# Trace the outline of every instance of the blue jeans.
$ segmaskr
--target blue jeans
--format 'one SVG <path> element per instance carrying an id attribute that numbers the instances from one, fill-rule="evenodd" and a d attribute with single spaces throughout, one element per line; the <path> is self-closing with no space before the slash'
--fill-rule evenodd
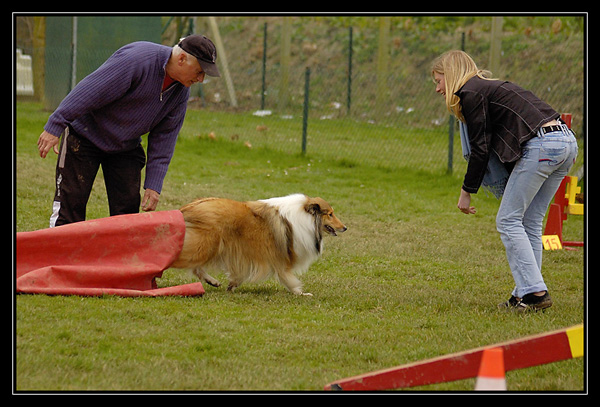
<path id="1" fill-rule="evenodd" d="M 567 174 L 577 157 L 578 147 L 573 133 L 565 126 L 563 130 L 541 134 L 527 142 L 523 147 L 522 156 L 515 166 L 508 180 L 496 219 L 496 224 L 506 251 L 508 261 L 516 286 L 512 293 L 513 296 L 521 298 L 527 294 L 548 290 L 541 274 L 543 248 L 542 243 L 542 225 L 545 214 L 562 180 Z"/>

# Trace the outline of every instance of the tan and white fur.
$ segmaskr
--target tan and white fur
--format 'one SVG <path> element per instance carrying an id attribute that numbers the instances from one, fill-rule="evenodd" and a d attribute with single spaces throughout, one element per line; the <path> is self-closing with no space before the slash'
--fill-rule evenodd
<path id="1" fill-rule="evenodd" d="M 311 264 L 319 258 L 323 250 L 323 232 L 335 236 L 348 228 L 336 217 L 331 206 L 321 198 L 310 198 L 300 193 L 288 196 L 256 201 L 241 202 L 222 198 L 206 198 L 197 200 L 180 208 L 187 227 L 182 251 L 171 267 L 191 269 L 200 280 L 216 287 L 220 286 L 220 282 L 206 272 L 207 269 L 221 269 L 227 274 L 229 281 L 228 290 L 233 290 L 244 282 L 257 282 L 273 276 L 291 292 L 298 295 L 313 295 L 302 291 L 302 284 L 297 276 L 307 271 Z"/>

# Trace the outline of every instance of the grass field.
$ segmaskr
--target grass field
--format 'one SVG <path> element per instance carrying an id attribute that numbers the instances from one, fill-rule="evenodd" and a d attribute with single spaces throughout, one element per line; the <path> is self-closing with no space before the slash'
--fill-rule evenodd
<path id="1" fill-rule="evenodd" d="M 555 304 L 545 312 L 525 314 L 499 312 L 495 305 L 509 298 L 513 283 L 494 220 L 500 202 L 482 192 L 472 199 L 479 213 L 466 217 L 456 209 L 462 174 L 446 175 L 441 171 L 393 170 L 311 152 L 306 156 L 279 152 L 254 143 L 251 149 L 244 146 L 244 137 L 231 141 L 231 133 L 214 140 L 206 136 L 211 131 L 256 125 L 249 114 L 215 114 L 189 110 L 161 196 L 159 210 L 175 209 L 197 197 L 214 195 L 247 201 L 299 192 L 328 199 L 349 231 L 336 238 L 326 237 L 324 256 L 301 278 L 312 297 L 295 297 L 274 281 L 243 285 L 234 293 L 208 286 L 202 298 L 141 298 L 22 295 L 15 296 L 14 388 L 19 391 L 100 391 L 199 390 L 222 391 L 282 391 L 321 390 L 325 384 L 337 379 L 578 324 L 584 320 L 584 249 L 545 252 L 543 272 Z M 48 116 L 36 103 L 18 103 L 16 110 L 16 165 L 15 216 L 16 232 L 47 228 L 54 190 L 54 153 L 43 161 L 37 154 L 36 141 Z M 584 360 L 580 358 L 506 373 L 508 390 L 555 391 L 581 391 L 585 389 Z M 105 190 L 99 174 L 88 207 L 88 219 L 108 216 Z M 422 391 L 471 391 L 474 387 L 474 379 L 410 389 Z M 570 216 L 564 225 L 564 233 L 571 241 L 584 239 L 583 217 Z M 191 276 L 176 270 L 166 270 L 157 284 L 162 287 L 194 281 Z M 335 132 L 336 121 L 322 121 L 311 127 L 324 137 Z"/>

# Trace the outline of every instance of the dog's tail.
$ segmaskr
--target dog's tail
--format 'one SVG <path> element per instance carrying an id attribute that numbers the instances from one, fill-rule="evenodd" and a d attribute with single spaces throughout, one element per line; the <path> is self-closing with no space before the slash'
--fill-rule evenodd
<path id="1" fill-rule="evenodd" d="M 193 201 L 187 204 L 180 208 L 180 211 L 184 212 L 188 209 L 199 204 L 210 201 L 220 199 L 216 197 L 208 197 L 206 198 L 200 198 Z"/>

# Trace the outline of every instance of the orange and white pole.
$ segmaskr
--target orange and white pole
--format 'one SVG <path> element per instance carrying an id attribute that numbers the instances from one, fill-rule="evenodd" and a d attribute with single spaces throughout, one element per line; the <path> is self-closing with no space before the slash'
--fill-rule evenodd
<path id="1" fill-rule="evenodd" d="M 494 348 L 484 349 L 475 386 L 475 391 L 500 391 L 507 390 L 504 365 L 504 353 L 502 347 L 496 347 Z"/>

